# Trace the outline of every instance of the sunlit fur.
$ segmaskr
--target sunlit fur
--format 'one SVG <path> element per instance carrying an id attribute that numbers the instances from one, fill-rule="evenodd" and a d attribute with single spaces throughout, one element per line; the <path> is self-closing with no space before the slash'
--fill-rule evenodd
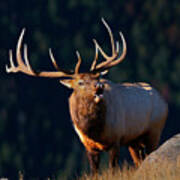
<path id="1" fill-rule="evenodd" d="M 69 100 L 70 112 L 75 129 L 86 149 L 90 153 L 96 155 L 101 151 L 106 150 L 110 150 L 116 152 L 118 147 L 127 145 L 134 161 L 137 166 L 140 163 L 141 159 L 139 152 L 141 148 L 146 147 L 146 153 L 148 154 L 154 150 L 157 147 L 160 137 L 163 128 L 167 117 L 168 109 L 167 105 L 156 90 L 152 88 L 149 84 L 143 83 L 132 83 L 116 84 L 104 79 L 99 79 L 89 74 L 79 74 L 75 79 L 63 81 L 68 87 L 75 88 Z M 96 91 L 93 85 L 98 82 L 101 82 L 104 86 L 103 98 L 97 104 L 94 100 L 94 95 Z M 113 153 L 112 161 L 115 162 L 115 153 Z M 83 85 L 78 84 L 79 81 L 83 81 Z"/>

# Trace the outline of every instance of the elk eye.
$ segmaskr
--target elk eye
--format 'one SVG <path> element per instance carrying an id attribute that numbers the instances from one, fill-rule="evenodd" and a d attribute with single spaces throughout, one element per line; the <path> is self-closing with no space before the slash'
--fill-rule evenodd
<path id="1" fill-rule="evenodd" d="M 84 81 L 83 80 L 79 80 L 78 83 L 78 85 L 82 86 L 83 84 L 84 86 Z"/>

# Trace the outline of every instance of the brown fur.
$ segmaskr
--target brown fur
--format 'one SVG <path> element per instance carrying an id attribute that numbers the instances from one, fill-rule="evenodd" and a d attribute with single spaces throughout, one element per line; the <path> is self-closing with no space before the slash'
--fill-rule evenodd
<path id="1" fill-rule="evenodd" d="M 162 129 L 164 125 L 167 115 L 166 104 L 164 102 L 164 116 L 150 124 L 146 128 L 136 131 L 139 125 L 134 122 L 134 118 L 132 115 L 131 119 L 126 119 L 127 123 L 133 123 L 132 129 L 127 134 L 127 131 L 124 137 L 122 133 L 122 135 L 118 137 L 118 133 L 120 133 L 124 129 L 118 125 L 120 121 L 116 119 L 116 125 L 109 133 L 107 123 L 111 126 L 111 121 L 115 123 L 113 118 L 123 118 L 119 116 L 123 115 L 121 109 L 117 109 L 124 107 L 120 104 L 118 104 L 118 107 L 113 106 L 115 109 L 112 110 L 110 118 L 107 113 L 107 109 L 112 105 L 110 104 L 116 102 L 116 98 L 127 97 L 129 102 L 123 102 L 127 103 L 130 109 L 127 111 L 131 113 L 131 104 L 129 104 L 132 100 L 129 97 L 128 91 L 132 89 L 131 94 L 131 98 L 135 97 L 134 93 L 139 97 L 136 101 L 139 103 L 139 99 L 141 98 L 141 94 L 146 97 L 148 102 L 151 100 L 146 96 L 157 96 L 153 93 L 157 93 L 151 86 L 145 83 L 125 83 L 121 85 L 116 85 L 104 79 L 100 80 L 98 77 L 91 74 L 83 73 L 85 74 L 78 74 L 76 78 L 71 80 L 63 80 L 63 84 L 74 89 L 74 91 L 71 96 L 69 100 L 69 104 L 70 112 L 74 127 L 81 141 L 85 146 L 92 171 L 96 172 L 99 166 L 99 154 L 101 151 L 105 151 L 109 150 L 109 166 L 114 167 L 118 164 L 119 152 L 120 145 L 127 145 L 132 158 L 137 167 L 145 157 L 145 156 L 151 152 L 157 147 Z M 99 101 L 95 101 L 95 95 L 99 92 L 101 93 L 106 90 L 106 94 Z M 98 83 L 102 83 L 104 87 L 104 90 L 101 89 L 99 90 L 96 85 Z M 148 110 L 147 116 L 144 118 L 150 118 L 151 110 Z M 147 119 L 143 122 L 141 117 L 137 123 L 139 122 L 143 123 L 147 121 Z M 121 131 L 117 132 L 117 127 L 119 127 Z M 113 88 L 117 88 L 118 91 L 113 91 Z M 114 113 L 118 113 L 118 116 L 113 116 Z M 158 95 L 157 97 L 161 102 L 161 99 Z M 113 133 L 114 130 L 117 133 Z"/>
<path id="2" fill-rule="evenodd" d="M 99 151 L 106 150 L 109 146 L 110 144 L 104 141 L 103 136 L 103 130 L 105 125 L 106 109 L 106 105 L 104 100 L 102 100 L 98 103 L 94 103 L 94 97 L 91 95 L 87 96 L 83 96 L 77 92 L 75 91 L 72 95 L 70 99 L 70 110 L 73 123 L 75 127 L 75 129 L 78 134 L 79 135 L 82 142 L 88 151 L 92 152 L 95 151 Z"/>

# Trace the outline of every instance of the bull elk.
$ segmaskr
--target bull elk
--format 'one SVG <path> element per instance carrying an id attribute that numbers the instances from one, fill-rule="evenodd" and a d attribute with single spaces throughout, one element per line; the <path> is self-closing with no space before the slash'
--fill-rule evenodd
<path id="1" fill-rule="evenodd" d="M 142 149 L 145 149 L 146 154 L 148 154 L 156 148 L 159 142 L 160 136 L 166 120 L 168 112 L 168 108 L 167 105 L 157 91 L 148 84 L 140 82 L 136 83 L 131 83 L 115 84 L 108 80 L 100 78 L 101 76 L 108 72 L 109 69 L 119 64 L 125 57 L 127 48 L 123 34 L 120 31 L 120 35 L 122 42 L 122 53 L 120 53 L 120 46 L 118 40 L 115 44 L 113 35 L 111 29 L 103 18 L 102 21 L 106 28 L 110 37 L 112 51 L 112 55 L 108 56 L 102 49 L 97 41 L 93 39 L 95 47 L 95 56 L 93 62 L 89 71 L 84 73 L 79 73 L 80 66 L 82 61 L 80 55 L 77 50 L 77 58 L 78 60 L 74 71 L 70 71 L 64 70 L 57 65 L 51 49 L 49 51 L 50 58 L 56 70 L 54 71 L 37 72 L 33 70 L 29 63 L 27 52 L 27 45 L 24 45 L 24 55 L 22 58 L 21 51 L 23 38 L 25 31 L 23 28 L 17 44 L 16 54 L 17 66 L 14 65 L 13 59 L 12 50 L 9 51 L 10 67 L 6 66 L 7 73 L 14 72 L 21 72 L 31 76 L 55 78 L 61 78 L 60 83 L 74 90 L 69 99 L 69 104 L 70 112 L 74 128 L 86 150 L 92 172 L 96 172 L 99 166 L 99 156 L 101 151 L 108 151 L 110 156 L 109 163 L 110 167 L 114 167 L 118 162 L 120 146 L 128 146 L 129 151 L 135 164 L 138 166 L 142 159 Z M 97 61 L 100 53 L 105 60 L 98 64 Z"/>

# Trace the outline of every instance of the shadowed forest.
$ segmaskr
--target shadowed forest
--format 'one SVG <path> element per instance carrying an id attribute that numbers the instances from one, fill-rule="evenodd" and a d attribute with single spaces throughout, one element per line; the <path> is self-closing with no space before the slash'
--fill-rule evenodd
<path id="1" fill-rule="evenodd" d="M 180 79 L 180 4 L 179 0 L 168 1 L 158 0 L 137 1 L 129 0 L 125 1 L 81 0 L 70 0 L 66 1 L 60 0 L 32 0 L 30 1 L 0 0 L 0 65 L 0 177 L 9 177 L 14 178 L 18 176 L 19 171 L 23 172 L 25 178 L 42 177 L 58 177 L 62 179 L 72 179 L 88 171 L 88 165 L 84 148 L 74 130 L 72 124 L 70 117 L 68 103 L 68 98 L 72 91 L 59 84 L 59 79 L 38 78 L 30 77 L 21 73 L 9 74 L 5 73 L 5 65 L 9 63 L 9 58 L 8 51 L 12 49 L 15 56 L 16 44 L 22 28 L 26 28 L 24 42 L 28 44 L 29 58 L 33 69 L 54 71 L 49 56 L 48 51 L 51 47 L 55 57 L 60 67 L 67 69 L 73 69 L 77 61 L 76 50 L 79 51 L 83 59 L 81 71 L 88 71 L 94 58 L 94 45 L 92 39 L 96 38 L 108 55 L 111 51 L 109 36 L 101 21 L 103 16 L 110 26 L 116 39 L 120 39 L 118 32 L 122 31 L 126 40 L 127 46 L 127 55 L 123 62 L 117 66 L 111 69 L 106 78 L 114 82 L 133 82 L 140 81 L 147 82 L 160 91 L 162 95 L 169 104 L 169 116 L 161 139 L 161 143 L 167 139 L 180 131 Z M 128 152 L 124 149 L 121 153 L 121 163 L 125 159 L 131 162 Z M 103 166 L 106 167 L 106 154 L 102 161 Z M 99 61 L 104 60 L 99 57 Z"/>

